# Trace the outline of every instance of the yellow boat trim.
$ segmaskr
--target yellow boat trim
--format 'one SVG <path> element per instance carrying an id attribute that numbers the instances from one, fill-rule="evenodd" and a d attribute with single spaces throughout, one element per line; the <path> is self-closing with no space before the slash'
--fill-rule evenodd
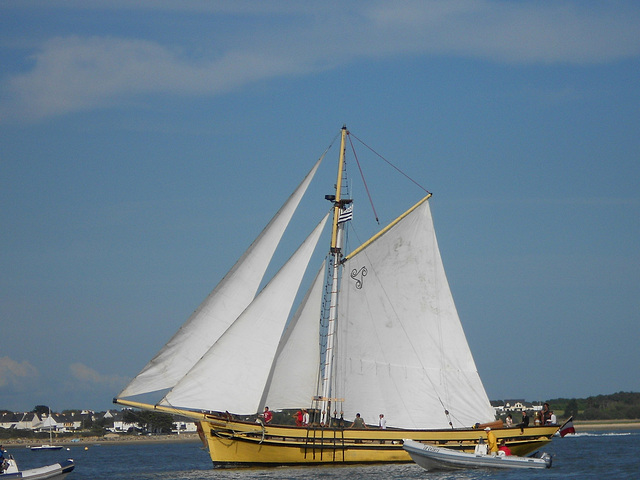
<path id="1" fill-rule="evenodd" d="M 164 412 L 165 413 L 178 415 L 202 421 L 202 420 L 206 420 L 206 414 L 198 412 L 171 407 L 150 404 L 116 398 L 113 403 L 145 410 Z"/>

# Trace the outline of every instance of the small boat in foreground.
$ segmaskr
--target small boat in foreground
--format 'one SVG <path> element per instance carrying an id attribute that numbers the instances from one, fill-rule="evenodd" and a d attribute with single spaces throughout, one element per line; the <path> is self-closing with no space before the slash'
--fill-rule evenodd
<path id="1" fill-rule="evenodd" d="M 74 461 L 70 459 L 54 464 L 27 470 L 20 471 L 14 458 L 10 455 L 3 463 L 3 469 L 0 478 L 3 480 L 7 479 L 58 480 L 65 479 L 69 473 L 73 471 L 75 467 Z"/>
<path id="2" fill-rule="evenodd" d="M 551 468 L 552 458 L 548 453 L 542 453 L 539 458 L 501 455 L 489 455 L 485 453 L 468 453 L 418 442 L 405 438 L 403 447 L 416 463 L 427 470 L 473 468 L 506 468 L 529 469 L 538 469 Z"/>

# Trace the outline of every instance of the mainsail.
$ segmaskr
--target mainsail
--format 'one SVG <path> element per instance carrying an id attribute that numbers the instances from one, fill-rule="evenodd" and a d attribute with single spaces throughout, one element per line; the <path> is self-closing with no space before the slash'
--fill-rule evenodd
<path id="1" fill-rule="evenodd" d="M 480 379 L 459 319 L 446 277 L 437 243 L 428 201 L 426 196 L 414 209 L 378 238 L 346 260 L 340 294 L 339 308 L 338 357 L 336 361 L 336 396 L 344 398 L 343 409 L 347 418 L 353 418 L 358 411 L 366 421 L 374 421 L 383 412 L 390 426 L 405 428 L 448 428 L 450 420 L 455 426 L 466 426 L 494 419 L 494 413 Z"/>
<path id="2" fill-rule="evenodd" d="M 201 358 L 253 300 L 275 250 L 300 201 L 322 161 L 323 155 L 316 163 L 301 183 L 249 248 L 197 309 L 169 341 L 117 397 L 122 398 L 172 388 Z"/>

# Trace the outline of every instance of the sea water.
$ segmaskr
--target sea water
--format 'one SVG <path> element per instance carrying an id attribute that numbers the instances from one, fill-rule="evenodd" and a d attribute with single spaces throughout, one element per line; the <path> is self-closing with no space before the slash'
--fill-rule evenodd
<path id="1" fill-rule="evenodd" d="M 33 468 L 72 458 L 76 463 L 76 467 L 66 480 L 196 480 L 217 479 L 221 480 L 278 479 L 337 479 L 356 480 L 365 478 L 378 480 L 399 479 L 471 480 L 482 479 L 567 479 L 606 478 L 607 480 L 640 478 L 640 430 L 609 432 L 586 432 L 555 439 L 542 450 L 554 455 L 552 469 L 538 470 L 502 470 L 488 469 L 428 472 L 415 464 L 351 466 L 327 466 L 259 468 L 213 469 L 208 453 L 202 448 L 200 443 L 188 442 L 153 444 L 100 445 L 72 446 L 69 450 L 36 452 L 23 448 L 8 448 L 8 453 L 14 455 L 21 469 Z"/>

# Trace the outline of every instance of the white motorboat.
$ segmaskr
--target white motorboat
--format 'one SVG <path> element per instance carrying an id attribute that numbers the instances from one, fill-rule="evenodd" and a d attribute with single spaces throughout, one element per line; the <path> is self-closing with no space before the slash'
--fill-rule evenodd
<path id="1" fill-rule="evenodd" d="M 427 470 L 473 468 L 506 468 L 529 469 L 538 469 L 551 468 L 552 458 L 548 453 L 542 453 L 540 457 L 524 457 L 508 455 L 491 455 L 477 451 L 473 453 L 469 453 L 418 442 L 405 438 L 403 447 L 416 463 Z"/>
<path id="2" fill-rule="evenodd" d="M 0 477 L 2 480 L 9 479 L 21 479 L 44 480 L 60 480 L 65 479 L 70 472 L 75 468 L 74 460 L 70 459 L 54 464 L 36 468 L 24 470 L 20 471 L 15 460 L 11 455 L 3 461 L 3 468 Z"/>

